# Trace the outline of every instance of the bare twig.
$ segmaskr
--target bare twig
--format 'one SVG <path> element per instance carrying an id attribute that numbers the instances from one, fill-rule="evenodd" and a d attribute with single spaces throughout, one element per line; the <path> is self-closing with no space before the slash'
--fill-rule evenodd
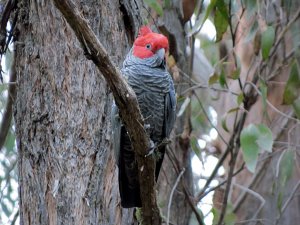
<path id="1" fill-rule="evenodd" d="M 236 186 L 246 192 L 252 195 L 258 199 L 259 199 L 261 203 L 259 207 L 256 211 L 252 217 L 252 220 L 255 220 L 258 214 L 265 204 L 265 200 L 261 195 L 254 191 L 248 188 L 243 186 L 236 183 L 233 183 L 234 186 Z"/>
<path id="2" fill-rule="evenodd" d="M 18 217 L 19 217 L 19 209 L 18 209 L 13 218 L 11 222 L 11 225 L 15 225 L 16 222 Z"/>
<path id="3" fill-rule="evenodd" d="M 214 87 L 213 87 L 206 85 L 201 84 L 197 84 L 185 90 L 182 94 L 183 95 L 184 95 L 189 92 L 196 89 L 201 88 L 209 89 L 214 91 L 223 92 L 229 93 L 233 95 L 238 96 L 239 94 L 235 92 L 230 90 L 231 89 L 225 89 Z"/>
<path id="4" fill-rule="evenodd" d="M 238 152 L 240 147 L 240 143 L 239 138 L 240 140 L 240 134 L 243 128 L 246 118 L 247 114 L 244 112 L 241 117 L 236 127 L 237 128 L 236 132 L 234 132 L 233 145 L 233 150 L 231 155 L 232 155 L 230 162 L 230 169 L 228 175 L 226 188 L 224 194 L 223 202 L 220 216 L 219 220 L 217 224 L 220 225 L 222 224 L 225 217 L 225 215 L 227 207 L 229 192 L 231 188 L 231 184 L 234 170 L 236 164 L 236 160 L 238 155 Z"/>
<path id="5" fill-rule="evenodd" d="M 183 189 L 184 194 L 187 200 L 189 205 L 194 213 L 198 222 L 200 225 L 204 225 L 204 223 L 202 220 L 202 218 L 198 210 L 196 204 L 198 204 L 194 202 L 191 197 L 191 193 L 190 193 L 184 180 L 185 179 L 181 179 L 181 182 Z M 176 172 L 179 173 L 180 164 L 176 156 L 173 151 L 174 150 L 170 150 L 166 152 L 168 157 L 172 164 Z"/>
<path id="6" fill-rule="evenodd" d="M 236 43 L 236 39 L 235 41 L 236 36 L 236 32 L 238 28 L 239 24 L 239 21 L 236 26 L 235 31 L 233 31 L 232 19 L 232 1 L 230 0 L 229 3 L 229 15 L 228 22 L 230 30 L 232 41 L 232 47 L 234 50 Z M 238 67 L 237 60 L 236 56 L 234 51 L 233 50 L 233 55 L 235 66 L 236 69 Z M 243 90 L 243 86 L 240 77 L 238 79 L 239 86 L 241 90 Z M 245 11 L 244 7 L 242 10 L 242 12 L 240 18 L 241 19 Z"/>
<path id="7" fill-rule="evenodd" d="M 247 186 L 248 189 L 252 188 L 258 179 L 263 174 L 262 171 L 264 171 L 266 167 L 268 162 L 270 162 L 270 158 L 268 158 L 268 160 L 264 162 L 262 166 L 260 167 L 252 178 L 248 185 Z M 247 194 L 247 192 L 243 191 L 245 192 L 242 192 L 234 204 L 233 209 L 234 214 L 240 207 L 240 206 L 245 199 Z"/>
<path id="8" fill-rule="evenodd" d="M 294 15 L 294 16 L 289 22 L 277 36 L 276 34 L 277 38 L 277 39 L 271 50 L 270 55 L 269 53 L 269 58 L 270 58 L 274 55 L 276 51 L 278 46 L 286 33 L 293 23 L 298 19 L 299 19 L 300 15 L 300 7 L 295 14 Z"/>
<path id="9" fill-rule="evenodd" d="M 272 224 L 272 221 L 268 219 L 247 219 L 249 220 L 244 220 L 236 222 L 235 221 L 235 225 L 240 224 L 249 224 L 251 222 L 261 222 L 261 224 Z"/>
<path id="10" fill-rule="evenodd" d="M 291 193 L 286 201 L 280 211 L 280 213 L 276 219 L 276 225 L 277 225 L 281 216 L 284 212 L 292 200 L 296 193 L 296 192 L 300 186 L 300 182 L 299 180 L 293 189 Z"/>
<path id="11" fill-rule="evenodd" d="M 6 30 L 7 24 L 10 18 L 10 16 L 12 12 L 15 8 L 17 4 L 17 1 L 15 0 L 8 0 L 4 8 L 0 23 L 0 54 L 2 54 L 4 53 L 4 49 L 6 49 L 6 47 L 4 46 L 8 45 L 7 43 L 6 36 L 7 38 Z"/>
<path id="12" fill-rule="evenodd" d="M 183 168 L 176 180 L 176 181 L 171 191 L 168 205 L 167 218 L 167 225 L 169 225 L 170 214 L 170 210 L 173 196 L 174 192 L 178 185 L 180 180 L 183 175 L 185 171 L 185 168 Z"/>
<path id="13" fill-rule="evenodd" d="M 14 59 L 13 60 L 12 67 L 10 71 L 10 76 L 7 101 L 5 108 L 5 110 L 2 116 L 2 119 L 0 129 L 0 152 L 5 142 L 6 138 L 7 135 L 11 125 L 12 117 L 13 105 L 16 95 L 16 87 L 15 83 L 16 79 L 16 71 Z"/>
<path id="14" fill-rule="evenodd" d="M 210 188 L 206 191 L 205 192 L 202 196 L 202 198 L 204 197 L 211 192 L 214 191 L 220 187 L 227 183 L 227 179 L 223 181 L 222 182 L 215 186 Z M 245 163 L 243 163 L 241 167 L 235 172 L 234 171 L 233 177 L 240 173 L 244 168 Z"/>
<path id="15" fill-rule="evenodd" d="M 227 156 L 230 151 L 230 148 L 227 148 L 225 152 L 223 153 L 214 169 L 212 173 L 206 182 L 204 186 L 200 192 L 199 192 L 195 198 L 195 201 L 198 202 L 206 195 L 205 193 L 207 188 L 208 188 L 210 184 L 215 177 L 220 167 L 221 167 Z"/>
<path id="16" fill-rule="evenodd" d="M 294 121 L 298 123 L 300 122 L 300 120 L 299 120 L 296 118 L 290 116 L 284 113 L 279 110 L 267 99 L 265 99 L 267 104 L 268 104 L 268 106 L 274 110 L 276 112 L 284 117 Z M 262 96 L 262 94 L 259 90 L 256 85 L 251 82 L 246 82 L 245 85 L 247 84 L 251 85 L 260 96 Z"/>
<path id="17" fill-rule="evenodd" d="M 150 146 L 150 140 L 144 128 L 143 118 L 140 111 L 135 93 L 126 82 L 115 65 L 113 63 L 109 55 L 101 44 L 76 5 L 71 0 L 53 0 L 53 1 L 75 33 L 85 52 L 87 58 L 92 60 L 104 77 L 113 94 L 116 103 L 120 111 L 121 117 L 129 134 L 132 145 L 135 152 L 138 164 L 138 168 L 144 168 L 138 170 L 141 194 L 143 223 L 147 225 L 151 224 L 156 225 L 161 224 L 162 219 L 161 218 L 157 204 L 155 189 L 155 161 L 154 157 L 145 157 Z"/>
<path id="18" fill-rule="evenodd" d="M 211 125 L 217 132 L 219 136 L 226 146 L 228 146 L 228 144 L 225 139 L 218 130 L 216 126 L 213 123 L 209 117 L 199 97 L 195 91 L 194 93 L 195 97 L 196 97 L 201 108 L 207 119 Z"/>

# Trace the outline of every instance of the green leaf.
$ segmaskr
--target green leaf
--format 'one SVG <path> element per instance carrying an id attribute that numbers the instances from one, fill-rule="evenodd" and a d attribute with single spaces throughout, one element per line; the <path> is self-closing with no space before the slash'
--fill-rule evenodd
<path id="1" fill-rule="evenodd" d="M 279 212 L 281 212 L 283 199 L 283 193 L 281 192 L 280 191 L 277 199 L 277 207 Z"/>
<path id="2" fill-rule="evenodd" d="M 249 171 L 254 173 L 257 162 L 259 151 L 259 147 L 256 141 L 257 141 L 259 136 L 259 132 L 257 128 L 254 124 L 250 124 L 250 125 L 242 130 L 240 138 L 243 156 L 244 160 Z"/>
<path id="3" fill-rule="evenodd" d="M 163 14 L 163 10 L 162 7 L 158 1 L 156 0 L 144 0 L 145 4 L 146 4 L 151 8 L 160 16 L 164 15 Z"/>
<path id="4" fill-rule="evenodd" d="M 202 27 L 204 23 L 210 14 L 212 10 L 215 6 L 217 2 L 217 0 L 211 0 L 210 3 L 206 9 L 206 12 L 202 23 L 201 25 Z"/>
<path id="5" fill-rule="evenodd" d="M 214 19 L 214 23 L 216 30 L 216 42 L 220 41 L 222 39 L 223 35 L 227 30 L 228 24 L 228 20 L 229 18 L 227 8 L 225 2 L 224 4 L 224 0 L 218 0 L 216 4 L 216 9 Z"/>
<path id="6" fill-rule="evenodd" d="M 265 61 L 268 57 L 270 52 L 270 50 L 273 45 L 275 38 L 275 30 L 272 26 L 268 26 L 266 30 L 262 33 L 261 48 L 262 46 L 262 56 Z"/>
<path id="7" fill-rule="evenodd" d="M 230 109 L 227 113 L 228 114 L 235 112 L 236 112 L 241 109 L 238 107 L 237 107 L 235 108 Z"/>
<path id="8" fill-rule="evenodd" d="M 215 73 L 211 76 L 210 77 L 208 82 L 210 86 L 211 85 L 218 82 L 219 80 L 219 75 L 216 73 Z"/>
<path id="9" fill-rule="evenodd" d="M 239 106 L 240 105 L 242 104 L 244 100 L 244 96 L 243 93 L 240 93 L 237 98 L 237 102 Z"/>
<path id="10" fill-rule="evenodd" d="M 293 108 L 296 115 L 299 120 L 300 118 L 300 97 L 298 97 L 298 99 L 294 101 L 292 105 L 293 105 Z"/>
<path id="11" fill-rule="evenodd" d="M 226 121 L 227 121 L 227 116 L 231 113 L 236 112 L 241 109 L 238 107 L 234 108 L 233 108 L 228 111 L 222 118 L 221 120 L 221 124 L 222 128 L 227 132 L 231 132 L 230 131 L 228 128 Z"/>
<path id="12" fill-rule="evenodd" d="M 283 96 L 283 103 L 288 105 L 293 104 L 293 102 L 297 99 L 300 94 L 300 76 L 297 63 L 296 64 L 296 60 L 292 65 L 290 73 L 289 78 L 286 84 Z"/>
<path id="13" fill-rule="evenodd" d="M 286 150 L 280 158 L 279 171 L 279 180 L 281 188 L 284 188 L 287 182 L 291 177 L 293 172 L 294 164 L 294 156 L 293 151 L 289 150 Z"/>
<path id="14" fill-rule="evenodd" d="M 233 207 L 231 203 L 229 202 L 228 201 L 228 206 L 226 210 L 226 213 L 224 219 L 224 224 L 229 225 L 234 225 L 236 220 L 236 215 L 231 211 L 233 211 Z M 212 211 L 213 217 L 213 225 L 216 225 L 219 220 L 220 214 L 220 213 L 217 208 L 212 208 L 211 213 Z"/>
<path id="15" fill-rule="evenodd" d="M 223 87 L 227 86 L 226 79 L 224 71 L 223 70 L 219 77 L 219 82 L 221 86 L 221 87 L 225 88 Z"/>
<path id="16" fill-rule="evenodd" d="M 171 6 L 171 0 L 164 0 L 164 8 L 170 8 Z"/>
<path id="17" fill-rule="evenodd" d="M 249 171 L 254 172 L 255 170 L 256 165 L 260 149 L 263 150 L 270 152 L 272 151 L 273 141 L 272 133 L 270 129 L 266 126 L 262 124 L 254 125 L 255 124 L 251 124 L 247 127 L 242 130 L 240 138 L 243 156 L 247 167 Z"/>
<path id="18" fill-rule="evenodd" d="M 235 70 L 234 70 L 231 75 L 231 77 L 233 80 L 237 80 L 240 76 L 240 69 L 239 68 Z"/>
<path id="19" fill-rule="evenodd" d="M 256 142 L 257 142 L 258 146 L 262 149 L 269 152 L 272 152 L 273 140 L 272 132 L 271 131 L 268 127 L 263 124 L 258 124 L 256 126 L 259 132 L 259 136 Z"/>
<path id="20" fill-rule="evenodd" d="M 15 135 L 11 132 L 9 131 L 7 136 L 6 139 L 5 144 L 5 148 L 9 151 L 13 151 L 13 150 L 15 146 Z"/>
<path id="21" fill-rule="evenodd" d="M 246 35 L 246 37 L 244 41 L 246 43 L 253 40 L 259 28 L 257 20 L 256 22 L 255 20 L 250 29 L 250 30 Z"/>
<path id="22" fill-rule="evenodd" d="M 225 115 L 221 120 L 221 124 L 223 129 L 227 132 L 229 132 L 229 130 L 226 123 L 227 117 L 227 115 Z"/>
<path id="23" fill-rule="evenodd" d="M 203 161 L 203 159 L 201 155 L 201 150 L 198 144 L 198 139 L 197 141 L 196 137 L 191 137 L 190 141 L 191 147 L 194 152 L 202 163 Z"/>
<path id="24" fill-rule="evenodd" d="M 264 81 L 260 80 L 260 88 L 262 95 L 262 101 L 263 107 L 263 111 L 266 111 L 267 105 L 267 87 Z"/>

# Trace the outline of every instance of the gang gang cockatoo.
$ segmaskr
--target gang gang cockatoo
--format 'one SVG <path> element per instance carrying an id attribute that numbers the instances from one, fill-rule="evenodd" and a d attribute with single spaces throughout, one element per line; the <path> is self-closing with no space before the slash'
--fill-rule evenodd
<path id="1" fill-rule="evenodd" d="M 163 140 L 169 136 L 174 124 L 176 113 L 176 100 L 175 91 L 172 79 L 166 68 L 166 63 L 165 54 L 168 49 L 168 40 L 164 35 L 153 32 L 149 27 L 145 26 L 140 28 L 139 34 L 125 60 L 121 72 L 135 92 L 137 97 L 140 109 L 144 119 L 145 128 L 152 142 L 157 156 L 155 175 L 157 181 L 164 156 L 166 145 L 161 144 Z M 139 183 L 137 162 L 135 156 L 128 134 L 118 115 L 118 108 L 113 104 L 112 113 L 113 144 L 117 163 L 119 170 L 119 188 L 122 207 L 126 208 L 135 207 L 141 207 L 140 188 Z"/>

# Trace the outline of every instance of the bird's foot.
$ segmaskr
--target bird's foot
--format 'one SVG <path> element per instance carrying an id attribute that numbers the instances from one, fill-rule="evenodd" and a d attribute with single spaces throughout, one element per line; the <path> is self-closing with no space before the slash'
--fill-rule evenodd
<path id="1" fill-rule="evenodd" d="M 170 143 L 171 143 L 171 140 L 166 137 L 167 138 L 165 138 L 157 145 L 157 149 L 158 148 L 164 147 Z"/>
<path id="2" fill-rule="evenodd" d="M 166 146 L 168 144 L 172 142 L 167 138 L 165 138 L 159 143 L 154 143 L 151 139 L 150 142 L 150 146 L 151 146 L 148 151 L 148 152 L 149 153 L 144 156 L 147 157 L 151 155 L 157 150 L 161 148 Z"/>
<path id="3" fill-rule="evenodd" d="M 154 143 L 151 139 L 150 142 L 150 148 L 148 150 L 148 154 L 145 155 L 145 158 L 153 154 L 156 149 L 157 149 L 156 144 L 154 144 Z"/>

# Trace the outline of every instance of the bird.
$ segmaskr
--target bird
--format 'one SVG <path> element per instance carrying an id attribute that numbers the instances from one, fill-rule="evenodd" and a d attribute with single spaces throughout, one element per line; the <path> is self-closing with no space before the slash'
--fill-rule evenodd
<path id="1" fill-rule="evenodd" d="M 137 97 L 138 102 L 144 121 L 146 131 L 155 147 L 151 148 L 156 150 L 156 160 L 155 179 L 157 180 L 165 152 L 166 144 L 162 144 L 169 136 L 175 123 L 176 115 L 176 94 L 172 78 L 167 70 L 166 63 L 166 52 L 168 51 L 169 45 L 167 37 L 162 34 L 153 32 L 148 26 L 143 26 L 139 29 L 139 33 L 124 61 L 121 73 L 134 91 Z M 118 176 L 121 205 L 123 208 L 142 207 L 141 201 L 137 162 L 135 156 L 127 131 L 119 116 L 119 110 L 114 102 L 111 115 L 113 146 L 116 160 L 119 170 Z"/>

